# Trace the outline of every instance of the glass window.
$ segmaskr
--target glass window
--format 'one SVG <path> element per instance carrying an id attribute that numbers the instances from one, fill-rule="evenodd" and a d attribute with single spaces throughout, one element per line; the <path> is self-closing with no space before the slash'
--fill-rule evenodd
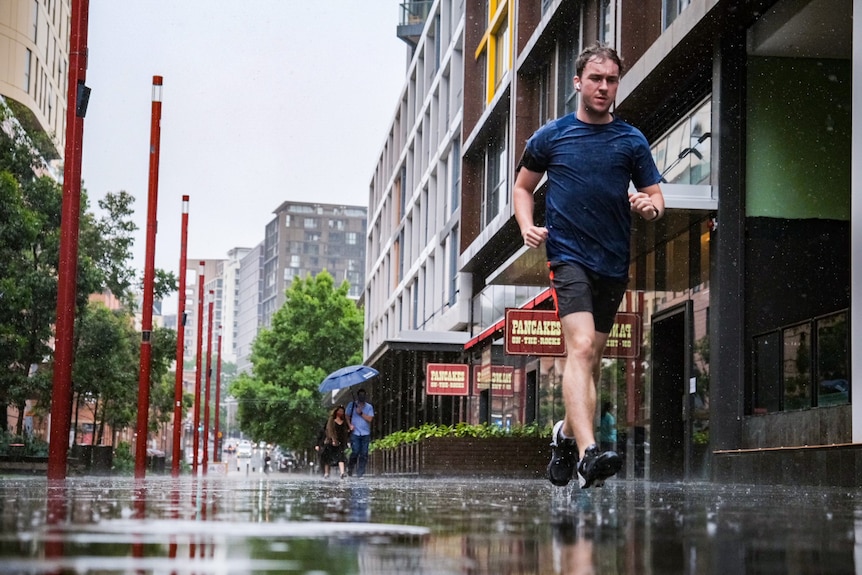
<path id="1" fill-rule="evenodd" d="M 559 46 L 560 70 L 558 79 L 559 93 L 559 102 L 558 117 L 577 111 L 577 92 L 575 91 L 573 79 L 576 74 L 576 61 L 579 51 L 579 31 L 576 24 L 572 24 L 572 29 L 565 30 Z"/>
<path id="2" fill-rule="evenodd" d="M 599 39 L 601 42 L 613 45 L 615 41 L 616 2 L 609 0 L 601 0 L 600 7 Z"/>
<path id="3" fill-rule="evenodd" d="M 30 93 L 30 84 L 32 61 L 32 51 L 28 48 L 25 53 L 24 77 L 23 81 L 24 85 L 24 90 L 26 93 Z"/>
<path id="4" fill-rule="evenodd" d="M 502 207 L 506 204 L 507 196 L 506 190 L 507 176 L 506 160 L 507 150 L 505 128 L 497 132 L 496 137 L 489 142 L 487 150 L 486 167 L 486 192 L 484 200 L 485 206 L 483 224 L 487 225 L 502 211 Z"/>
<path id="5" fill-rule="evenodd" d="M 841 404 L 846 404 L 850 402 L 850 390 L 847 311 L 817 319 L 816 324 L 817 344 L 816 365 L 818 385 L 817 390 L 817 402 L 818 406 Z"/>
<path id="6" fill-rule="evenodd" d="M 710 142 L 711 110 L 711 100 L 706 100 L 662 137 L 653 144 L 651 150 L 657 166 L 661 173 L 664 182 L 683 184 L 708 184 L 710 179 L 711 146 Z"/>
<path id="7" fill-rule="evenodd" d="M 811 323 L 807 323 L 783 329 L 783 369 L 784 391 L 784 410 L 804 409 L 811 406 L 810 382 L 811 378 Z"/>
<path id="8" fill-rule="evenodd" d="M 315 229 L 319 226 L 317 224 L 317 219 L 313 218 L 305 218 L 304 221 L 304 228 L 309 229 Z"/>
<path id="9" fill-rule="evenodd" d="M 460 146 L 460 140 L 456 139 L 453 142 L 450 158 L 451 172 L 451 209 L 450 213 L 452 213 L 460 206 L 460 189 L 461 169 Z"/>
<path id="10" fill-rule="evenodd" d="M 494 76 L 494 82 L 495 88 L 499 86 L 509 69 L 510 65 L 510 54 L 511 50 L 509 44 L 509 32 L 508 21 L 506 19 L 495 34 L 495 56 L 494 61 L 495 65 Z"/>
<path id="11" fill-rule="evenodd" d="M 778 371 L 779 359 L 778 332 L 773 332 L 754 338 L 754 379 L 753 384 L 754 392 L 753 403 L 754 413 L 761 413 L 779 411 L 780 407 L 780 375 Z"/>

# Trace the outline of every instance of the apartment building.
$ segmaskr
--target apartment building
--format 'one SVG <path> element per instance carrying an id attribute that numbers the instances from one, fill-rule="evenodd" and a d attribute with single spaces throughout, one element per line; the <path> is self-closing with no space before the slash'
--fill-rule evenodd
<path id="1" fill-rule="evenodd" d="M 237 363 L 237 340 L 239 329 L 239 320 L 241 287 L 240 283 L 241 279 L 240 269 L 242 260 L 251 252 L 251 248 L 236 247 L 230 250 L 222 268 L 223 285 L 222 290 L 222 311 L 221 315 L 222 327 L 222 358 L 223 362 Z"/>
<path id="2" fill-rule="evenodd" d="M 405 42 L 410 59 L 404 86 L 370 186 L 366 269 L 364 354 L 367 362 L 382 373 L 372 395 L 376 410 L 386 415 L 379 418 L 379 434 L 420 425 L 432 414 L 448 423 L 462 420 L 466 414 L 454 411 L 451 397 L 426 396 L 420 384 L 426 363 L 453 361 L 459 357 L 468 336 L 471 277 L 460 270 L 461 152 L 465 16 L 462 0 L 435 2 L 404 2 L 397 32 Z"/>
<path id="3" fill-rule="evenodd" d="M 273 315 L 286 301 L 285 293 L 294 278 L 303 278 L 316 275 L 325 270 L 332 275 L 337 286 L 346 281 L 350 284 L 349 297 L 359 300 L 364 284 L 365 243 L 367 208 L 362 206 L 338 205 L 307 202 L 285 201 L 274 211 L 275 217 L 267 224 L 263 243 L 262 266 L 262 289 L 260 299 L 261 326 L 269 327 Z"/>
<path id="4" fill-rule="evenodd" d="M 253 344 L 261 325 L 260 298 L 262 291 L 262 264 L 263 244 L 261 243 L 251 249 L 240 261 L 238 285 L 239 290 L 236 317 L 236 333 L 235 348 L 237 369 L 238 373 L 250 373 L 252 368 L 250 359 Z"/>
<path id="5" fill-rule="evenodd" d="M 37 144 L 39 151 L 50 167 L 56 170 L 64 153 L 66 102 L 67 93 L 71 4 L 70 0 L 6 0 L 0 4 L 0 52 L 4 57 L 0 59 L 0 96 L 11 109 L 15 118 Z M 48 138 L 37 138 L 36 134 L 43 134 Z"/>
<path id="6" fill-rule="evenodd" d="M 862 289 L 862 272 L 850 262 L 862 260 L 862 209 L 853 192 L 860 188 L 862 124 L 852 104 L 862 91 L 851 71 L 860 58 L 860 28 L 852 0 L 654 0 L 630 3 L 620 0 L 469 0 L 433 2 L 413 47 L 404 90 L 371 184 L 366 297 L 366 364 L 383 367 L 376 399 L 382 420 L 404 428 L 421 421 L 489 421 L 503 426 L 535 422 L 548 425 L 562 413 L 560 390 L 564 357 L 507 351 L 506 309 L 551 310 L 544 252 L 524 248 L 510 203 L 514 171 L 528 137 L 548 120 L 575 111 L 574 60 L 583 47 L 598 41 L 614 45 L 626 63 L 614 113 L 644 131 L 664 179 L 667 213 L 658 223 L 634 222 L 629 288 L 617 319 L 625 344 L 606 351 L 598 396 L 616 405 L 624 475 L 654 479 L 774 480 L 790 458 L 820 461 L 792 468 L 807 480 L 818 480 L 805 470 L 835 465 L 834 483 L 855 485 L 861 472 L 852 454 L 862 439 L 862 408 L 852 406 L 851 362 L 859 372 L 862 353 L 848 335 L 862 324 L 862 310 L 850 308 L 850 293 Z M 471 366 L 471 382 L 464 395 L 443 398 L 427 395 L 426 368 L 434 360 Z M 509 384 L 491 387 L 479 373 L 511 373 Z M 460 356 L 436 330 L 464 339 Z M 439 193 L 456 180 L 459 199 Z M 443 86 L 457 87 L 458 98 L 442 99 Z M 455 109 L 460 128 L 454 127 L 441 120 Z M 457 257 L 450 257 L 446 241 L 452 231 Z M 455 285 L 455 305 L 434 299 L 451 294 Z M 462 67 L 461 79 L 442 75 Z M 409 360 L 393 364 L 397 350 Z"/>
<path id="7" fill-rule="evenodd" d="M 221 324 L 222 318 L 223 284 L 224 286 L 223 272 L 226 260 L 222 259 L 210 259 L 200 260 L 188 259 L 187 264 L 188 275 L 187 281 L 186 320 L 184 335 L 184 357 L 188 359 L 197 359 L 199 325 L 203 327 L 200 335 L 201 355 L 205 366 L 207 340 L 210 325 L 209 302 L 213 301 L 212 326 L 213 342 L 215 342 L 218 334 L 218 328 Z M 213 346 L 213 358 L 217 355 Z M 203 284 L 200 283 L 201 273 L 203 277 Z"/>

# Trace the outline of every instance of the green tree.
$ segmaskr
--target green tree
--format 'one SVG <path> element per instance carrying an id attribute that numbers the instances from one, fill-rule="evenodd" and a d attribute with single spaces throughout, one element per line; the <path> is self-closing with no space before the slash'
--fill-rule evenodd
<path id="1" fill-rule="evenodd" d="M 295 279 L 286 293 L 286 302 L 273 316 L 271 328 L 260 332 L 253 346 L 252 357 L 253 373 L 240 375 L 230 387 L 230 394 L 238 400 L 238 417 L 241 429 L 253 438 L 280 444 L 293 449 L 305 449 L 313 442 L 325 413 L 317 387 L 327 374 L 344 366 L 361 362 L 363 318 L 361 309 L 347 297 L 349 286 L 346 281 L 336 288 L 332 276 L 325 270 L 314 277 Z"/>
<path id="2" fill-rule="evenodd" d="M 101 443 L 106 423 L 116 430 L 130 425 L 134 420 L 138 367 L 136 361 L 138 355 L 135 350 L 136 336 L 127 312 L 113 312 L 100 303 L 88 305 L 77 319 L 77 349 L 72 374 L 73 388 L 79 408 L 88 405 L 94 406 L 93 419 L 97 426 L 96 443 Z"/>

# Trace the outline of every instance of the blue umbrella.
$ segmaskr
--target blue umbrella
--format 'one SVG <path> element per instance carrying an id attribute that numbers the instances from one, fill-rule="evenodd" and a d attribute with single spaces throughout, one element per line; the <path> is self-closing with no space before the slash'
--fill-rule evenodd
<path id="1" fill-rule="evenodd" d="M 380 374 L 376 369 L 363 365 L 352 365 L 340 369 L 328 375 L 323 381 L 318 388 L 320 392 L 325 392 L 342 389 L 353 385 L 360 384 Z"/>

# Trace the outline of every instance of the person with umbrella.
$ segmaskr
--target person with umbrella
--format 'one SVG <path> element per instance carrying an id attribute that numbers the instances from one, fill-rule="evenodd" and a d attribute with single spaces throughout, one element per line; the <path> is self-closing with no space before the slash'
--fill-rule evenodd
<path id="1" fill-rule="evenodd" d="M 362 388 L 357 391 L 355 400 L 350 402 L 347 407 L 348 421 L 350 425 L 350 432 L 351 453 L 348 463 L 348 475 L 361 477 L 365 474 L 371 437 L 371 426 L 374 416 L 374 410 L 372 404 L 367 401 L 366 389 Z"/>

